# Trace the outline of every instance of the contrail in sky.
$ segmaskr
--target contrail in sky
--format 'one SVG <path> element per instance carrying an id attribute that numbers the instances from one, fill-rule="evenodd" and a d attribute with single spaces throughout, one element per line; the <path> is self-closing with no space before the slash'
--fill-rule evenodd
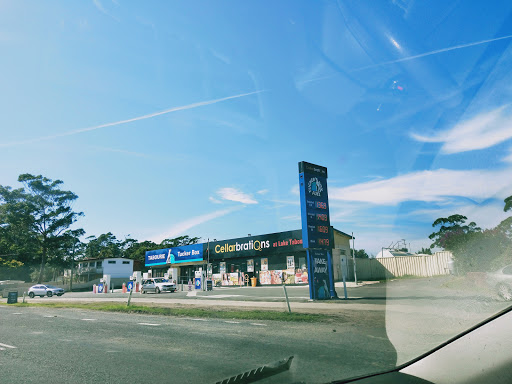
<path id="1" fill-rule="evenodd" d="M 360 71 L 366 69 L 372 68 L 384 65 L 392 64 L 416 59 L 428 56 L 450 51 L 463 48 L 489 43 L 501 40 L 508 39 L 512 38 L 512 35 L 504 36 L 492 39 L 485 40 L 454 46 L 432 51 L 427 52 L 420 54 L 406 57 L 395 60 L 380 63 L 366 66 L 355 69 L 349 72 Z"/>
<path id="2" fill-rule="evenodd" d="M 119 125 L 146 119 L 174 112 L 191 109 L 217 103 L 229 100 L 257 94 L 266 91 L 264 90 L 260 90 L 247 93 L 239 94 L 222 98 L 199 102 L 171 108 L 165 110 L 144 115 L 128 119 L 99 125 L 65 132 L 53 135 L 40 137 L 32 139 L 7 143 L 0 143 L 0 147 L 5 147 L 23 144 L 27 144 L 37 142 L 49 140 L 56 138 L 74 135 L 86 132 Z"/>

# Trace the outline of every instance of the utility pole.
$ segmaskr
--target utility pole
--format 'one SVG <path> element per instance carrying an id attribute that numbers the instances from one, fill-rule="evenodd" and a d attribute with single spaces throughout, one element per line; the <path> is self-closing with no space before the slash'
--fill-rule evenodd
<path id="1" fill-rule="evenodd" d="M 356 287 L 357 285 L 357 278 L 356 269 L 355 252 L 355 240 L 352 231 L 352 248 L 353 262 L 354 276 Z"/>

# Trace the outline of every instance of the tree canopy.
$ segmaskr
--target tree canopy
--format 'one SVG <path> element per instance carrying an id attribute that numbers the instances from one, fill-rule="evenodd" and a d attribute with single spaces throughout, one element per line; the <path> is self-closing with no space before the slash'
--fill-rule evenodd
<path id="1" fill-rule="evenodd" d="M 466 224 L 467 217 L 459 214 L 455 214 L 445 218 L 440 218 L 434 221 L 432 227 L 439 227 L 437 231 L 428 236 L 433 242 L 430 248 L 439 247 L 451 251 L 461 272 L 477 272 L 492 271 L 512 262 L 512 217 L 507 218 L 493 228 L 483 230 L 473 222 Z M 505 212 L 512 209 L 512 195 L 504 200 L 505 205 L 504 210 Z"/>

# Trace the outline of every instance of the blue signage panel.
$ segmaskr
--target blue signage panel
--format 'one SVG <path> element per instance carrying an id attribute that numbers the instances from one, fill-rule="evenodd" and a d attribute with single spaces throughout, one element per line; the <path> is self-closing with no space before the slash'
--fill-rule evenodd
<path id="1" fill-rule="evenodd" d="M 127 292 L 130 292 L 133 288 L 133 281 L 130 281 L 126 284 Z"/>
<path id="2" fill-rule="evenodd" d="M 203 243 L 199 244 L 196 244 L 178 247 L 171 248 L 168 256 L 167 263 L 172 263 L 170 264 L 188 262 L 203 261 Z"/>
<path id="3" fill-rule="evenodd" d="M 309 163 L 301 162 L 299 165 L 299 175 L 301 206 L 302 232 L 303 248 L 333 249 L 331 242 L 329 209 L 327 187 L 327 168 L 314 165 Z"/>
<path id="4" fill-rule="evenodd" d="M 196 276 L 195 281 L 195 289 L 197 290 L 201 290 L 201 278 L 197 278 Z"/>
<path id="5" fill-rule="evenodd" d="M 331 278 L 332 275 L 330 266 L 331 264 L 330 251 L 319 249 L 308 249 L 308 277 L 310 281 L 310 299 L 317 300 L 330 299 L 333 282 Z"/>
<path id="6" fill-rule="evenodd" d="M 162 265 L 167 264 L 167 259 L 169 252 L 170 248 L 166 248 L 166 249 L 155 250 L 151 251 L 146 251 L 145 256 L 145 266 L 151 266 Z"/>
<path id="7" fill-rule="evenodd" d="M 331 250 L 334 246 L 332 241 L 331 233 L 327 187 L 327 168 L 305 162 L 299 162 L 299 178 L 301 205 L 302 233 L 303 247 L 307 249 L 308 274 L 310 298 L 314 300 L 321 299 L 329 299 L 337 296 L 334 287 Z"/>
<path id="8" fill-rule="evenodd" d="M 203 261 L 203 244 L 193 244 L 184 246 L 150 251 L 146 251 L 145 258 L 145 266 L 153 266 L 169 264 L 183 263 L 188 262 Z"/>

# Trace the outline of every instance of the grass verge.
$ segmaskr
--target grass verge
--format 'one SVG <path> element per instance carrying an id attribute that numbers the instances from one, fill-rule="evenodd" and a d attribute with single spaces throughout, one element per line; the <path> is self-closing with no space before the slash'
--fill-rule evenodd
<path id="1" fill-rule="evenodd" d="M 247 320 L 267 320 L 280 321 L 303 322 L 330 322 L 333 320 L 340 321 L 339 316 L 332 316 L 324 314 L 293 313 L 272 311 L 254 310 L 207 309 L 201 308 L 179 308 L 157 307 L 138 305 L 132 305 L 128 307 L 124 304 L 100 303 L 16 303 L 8 306 L 25 307 L 69 308 L 73 309 L 96 310 L 100 311 L 142 314 L 201 318 Z M 8 304 L 1 303 L 3 306 Z"/>

